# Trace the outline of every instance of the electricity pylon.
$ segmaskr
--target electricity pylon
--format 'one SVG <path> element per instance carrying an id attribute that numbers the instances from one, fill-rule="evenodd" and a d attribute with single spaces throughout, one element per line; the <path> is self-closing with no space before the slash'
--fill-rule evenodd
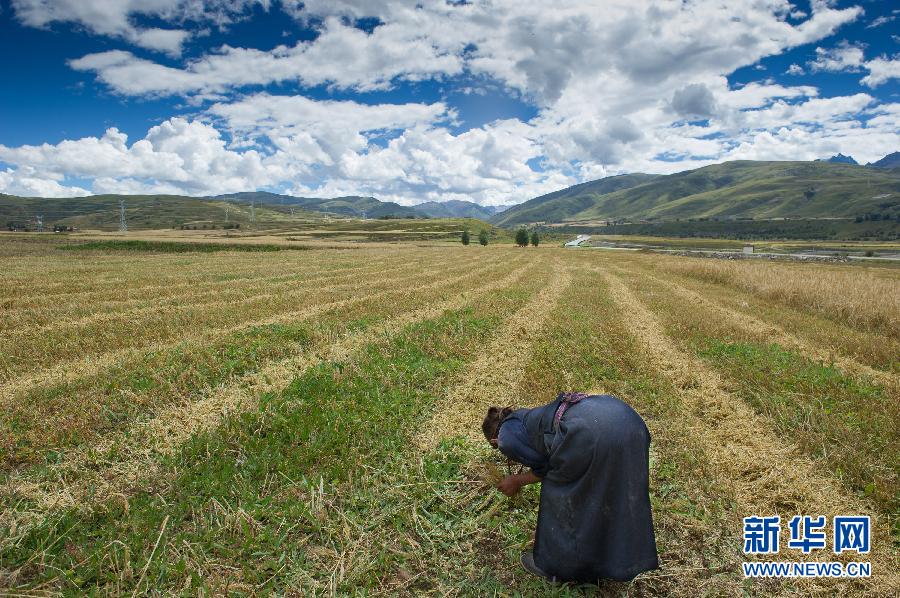
<path id="1" fill-rule="evenodd" d="M 128 231 L 125 212 L 125 200 L 120 200 L 119 205 L 119 232 L 127 232 Z"/>

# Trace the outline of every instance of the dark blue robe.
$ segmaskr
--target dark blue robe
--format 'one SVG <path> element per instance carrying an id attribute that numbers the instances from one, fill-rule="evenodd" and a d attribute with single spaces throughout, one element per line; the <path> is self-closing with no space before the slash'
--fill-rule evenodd
<path id="1" fill-rule="evenodd" d="M 596 582 L 601 579 L 630 580 L 640 573 L 657 568 L 658 562 L 649 497 L 649 432 L 641 417 L 629 406 L 611 395 L 596 395 L 569 406 L 555 430 L 553 421 L 560 399 L 541 407 L 517 410 L 502 422 L 497 444 L 505 455 L 530 467 L 542 480 L 538 521 L 534 549 L 535 564 L 547 574 L 563 581 Z"/>

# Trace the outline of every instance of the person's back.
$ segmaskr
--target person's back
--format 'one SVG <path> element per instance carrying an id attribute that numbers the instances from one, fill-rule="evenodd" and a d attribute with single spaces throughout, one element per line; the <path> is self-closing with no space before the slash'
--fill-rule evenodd
<path id="1" fill-rule="evenodd" d="M 516 411 L 506 417 L 511 421 L 522 420 L 530 446 L 540 454 L 539 471 L 542 484 L 540 510 L 532 561 L 541 574 L 563 580 L 595 582 L 602 578 L 627 581 L 639 573 L 658 567 L 649 496 L 649 433 L 642 419 L 630 406 L 610 395 L 578 396 L 576 400 L 564 406 L 566 394 L 555 401 L 534 409 Z"/>

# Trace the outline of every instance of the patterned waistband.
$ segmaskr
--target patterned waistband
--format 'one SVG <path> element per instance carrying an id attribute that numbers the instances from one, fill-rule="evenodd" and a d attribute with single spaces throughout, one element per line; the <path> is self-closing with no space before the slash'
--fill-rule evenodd
<path id="1" fill-rule="evenodd" d="M 589 396 L 587 393 L 575 392 L 563 392 L 557 397 L 561 402 L 554 416 L 554 429 L 557 427 L 563 415 L 569 406 L 576 404 Z"/>

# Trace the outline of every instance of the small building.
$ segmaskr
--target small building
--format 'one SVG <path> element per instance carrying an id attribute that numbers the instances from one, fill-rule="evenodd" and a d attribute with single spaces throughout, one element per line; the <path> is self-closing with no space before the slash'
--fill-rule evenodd
<path id="1" fill-rule="evenodd" d="M 750 244 L 745 244 L 743 248 L 743 254 L 753 254 L 754 252 L 754 245 Z"/>

